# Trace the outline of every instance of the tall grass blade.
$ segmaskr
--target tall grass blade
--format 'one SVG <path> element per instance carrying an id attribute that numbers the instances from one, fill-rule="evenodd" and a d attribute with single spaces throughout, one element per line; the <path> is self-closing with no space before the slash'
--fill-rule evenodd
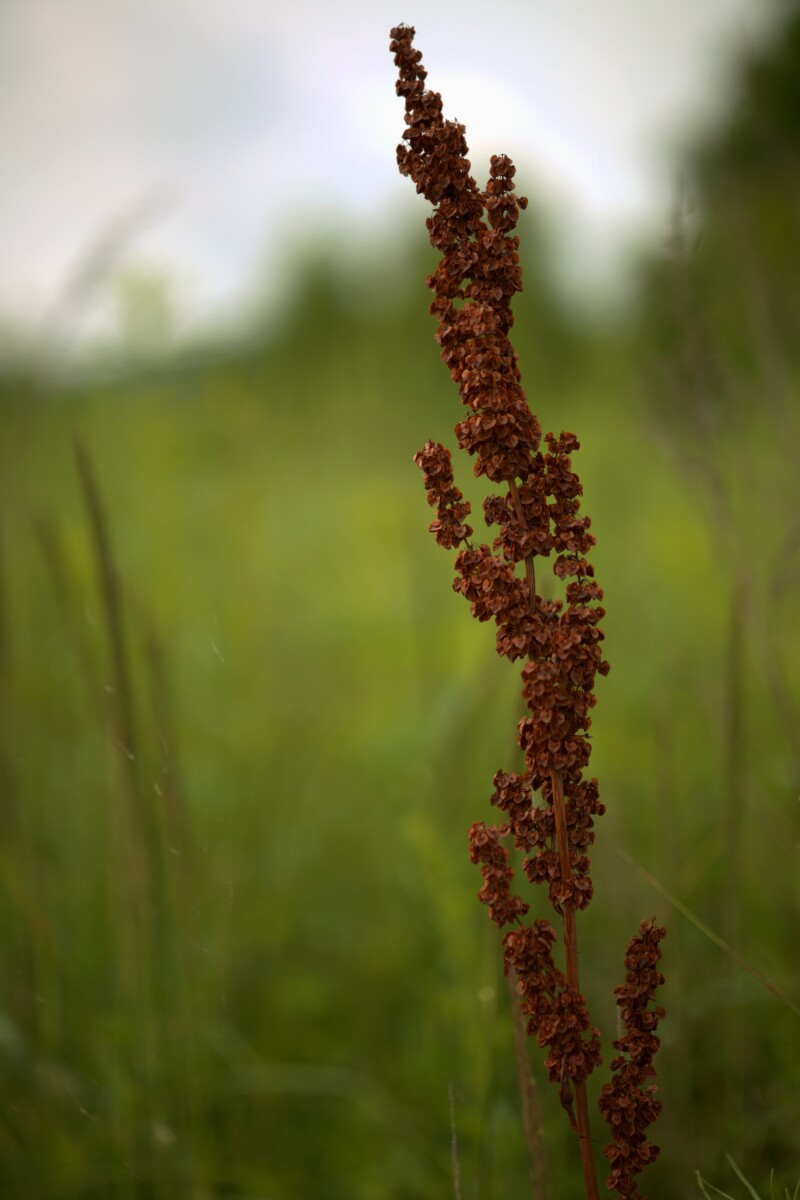
<path id="1" fill-rule="evenodd" d="M 724 1198 L 722 1200 L 735 1200 L 729 1194 L 725 1193 L 704 1179 L 699 1170 L 695 1170 L 695 1176 L 699 1186 L 706 1200 L 712 1200 L 707 1190 L 709 1187 L 717 1195 Z"/>
<path id="2" fill-rule="evenodd" d="M 81 607 L 74 594 L 74 583 L 68 570 L 59 529 L 53 519 L 47 516 L 38 516 L 33 523 L 34 532 L 51 585 L 53 594 L 68 638 L 74 649 L 87 699 L 88 709 L 99 726 L 104 723 L 103 694 L 92 645 L 87 633 L 87 621 L 78 618 Z"/>
<path id="3" fill-rule="evenodd" d="M 754 1200 L 761 1200 L 758 1194 L 746 1178 L 729 1153 L 726 1153 L 725 1158 L 739 1179 L 744 1185 Z"/>
<path id="4" fill-rule="evenodd" d="M 656 890 L 701 932 L 741 967 L 749 973 L 766 989 L 800 1017 L 800 1008 L 778 987 L 774 984 L 760 971 L 729 945 L 684 904 L 630 856 L 618 846 L 617 854 L 632 867 Z"/>

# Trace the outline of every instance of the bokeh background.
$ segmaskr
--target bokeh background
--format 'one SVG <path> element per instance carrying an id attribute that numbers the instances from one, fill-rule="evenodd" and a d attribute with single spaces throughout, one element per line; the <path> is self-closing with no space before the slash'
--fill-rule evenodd
<path id="1" fill-rule="evenodd" d="M 0 8 L 0 631 L 0 1189 L 10 1199 L 395 1200 L 453 1195 L 451 1098 L 463 1200 L 531 1194 L 499 940 L 478 900 L 465 837 L 472 820 L 488 817 L 493 771 L 515 765 L 519 680 L 450 588 L 451 565 L 425 532 L 430 518 L 412 455 L 430 436 L 452 444 L 459 400 L 439 360 L 427 311 L 425 205 L 393 164 L 404 122 L 387 45 L 390 25 L 414 20 L 433 86 L 466 129 L 479 182 L 492 152 L 511 152 L 531 205 L 520 224 L 525 284 L 514 333 L 527 393 L 545 428 L 574 430 L 605 600 L 609 679 L 600 682 L 592 761 L 607 805 L 594 854 L 595 901 L 581 922 L 582 978 L 609 1055 L 625 944 L 648 915 L 667 923 L 658 1141 L 664 1149 L 644 1188 L 655 1197 L 698 1197 L 697 1169 L 735 1198 L 747 1194 L 727 1155 L 765 1197 L 800 1176 L 797 1128 L 800 785 L 798 385 L 800 378 L 800 13 L 796 4 L 743 0 L 460 4 L 430 0 L 416 13 L 383 3 L 254 3 L 8 0 Z M 574 1141 L 533 1047 L 553 1197 L 581 1192 Z M 456 477 L 478 505 L 481 496 L 464 461 Z M 760 971 L 773 991 L 737 963 L 719 939 Z"/>

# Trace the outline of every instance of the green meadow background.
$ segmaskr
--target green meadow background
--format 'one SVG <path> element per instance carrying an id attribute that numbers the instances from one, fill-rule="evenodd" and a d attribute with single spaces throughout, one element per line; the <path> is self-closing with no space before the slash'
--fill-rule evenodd
<path id="1" fill-rule="evenodd" d="M 425 532 L 430 516 L 412 454 L 430 437 L 454 444 L 459 398 L 438 358 L 423 277 L 433 264 L 420 224 L 406 256 L 354 297 L 322 253 L 310 267 L 281 326 L 159 358 L 120 350 L 114 366 L 69 376 L 7 361 L 0 382 L 0 1195 L 23 1200 L 432 1200 L 453 1194 L 451 1095 L 463 1200 L 531 1195 L 498 932 L 475 897 L 481 877 L 467 859 L 470 822 L 489 818 L 493 771 L 518 764 L 519 677 L 451 589 L 452 563 Z M 526 286 L 513 330 L 527 392 L 546 429 L 573 429 L 605 602 L 609 679 L 599 681 L 592 764 L 606 805 L 593 858 L 596 899 L 579 923 L 582 979 L 610 1060 L 625 945 L 646 916 L 666 924 L 657 1163 L 642 1183 L 653 1198 L 699 1196 L 695 1169 L 737 1198 L 746 1194 L 728 1154 L 763 1196 L 792 1189 L 800 1173 L 798 1114 L 800 847 L 800 486 L 798 482 L 800 346 L 800 25 L 795 20 L 767 59 L 746 64 L 728 123 L 686 163 L 696 208 L 678 207 L 666 250 L 641 261 L 638 300 L 620 323 L 586 325 L 556 299 L 539 262 L 535 216 L 522 220 Z M 553 1197 L 582 1193 L 575 1141 L 532 1045 Z M 481 491 L 459 455 L 456 476 L 480 512 Z M 765 976 L 772 991 L 708 935 L 708 929 Z M 605 1128 L 593 1121 L 601 1173 Z"/>

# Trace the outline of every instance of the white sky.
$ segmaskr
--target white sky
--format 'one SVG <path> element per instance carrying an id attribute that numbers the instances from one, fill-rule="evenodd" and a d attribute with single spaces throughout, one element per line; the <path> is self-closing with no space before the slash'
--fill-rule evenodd
<path id="1" fill-rule="evenodd" d="M 687 128 L 723 110 L 734 48 L 763 41 L 774 8 L 770 0 L 385 0 L 75 0 L 0 0 L 0 320 L 37 321 L 62 301 L 82 257 L 115 225 L 129 223 L 122 257 L 156 264 L 174 276 L 187 300 L 188 322 L 232 303 L 257 284 L 263 291 L 279 281 L 290 248 L 319 242 L 333 221 L 370 232 L 373 256 L 399 214 L 414 206 L 413 186 L 398 175 L 393 154 L 404 124 L 388 44 L 389 28 L 402 19 L 415 24 L 431 86 L 443 94 L 446 114 L 465 122 L 475 176 L 482 180 L 490 152 L 507 151 L 519 163 L 519 188 L 564 217 L 562 246 L 598 265 L 613 263 L 624 238 L 648 228 L 656 237 L 674 185 L 668 152 Z"/>

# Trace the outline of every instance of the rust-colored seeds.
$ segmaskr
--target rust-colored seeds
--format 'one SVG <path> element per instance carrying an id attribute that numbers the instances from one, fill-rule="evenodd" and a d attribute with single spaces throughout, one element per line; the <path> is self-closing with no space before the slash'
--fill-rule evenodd
<path id="1" fill-rule="evenodd" d="M 596 779 L 585 775 L 591 754 L 589 737 L 596 675 L 609 672 L 601 650 L 602 593 L 588 557 L 595 543 L 588 517 L 580 515 L 581 484 L 571 461 L 580 444 L 572 432 L 542 435 L 540 422 L 528 407 L 509 333 L 513 323 L 511 301 L 522 285 L 516 224 L 528 201 L 514 192 L 515 167 L 506 154 L 493 156 L 484 190 L 472 178 L 463 126 L 444 118 L 441 96 L 425 88 L 426 71 L 413 44 L 414 28 L 401 25 L 391 30 L 391 47 L 399 74 L 396 90 L 405 102 L 406 128 L 397 155 L 399 168 L 434 207 L 426 225 L 441 262 L 426 282 L 435 295 L 429 309 L 437 322 L 436 340 L 467 413 L 455 428 L 458 445 L 474 457 L 474 473 L 499 487 L 482 502 L 486 524 L 498 530 L 491 544 L 473 541 L 469 506 L 455 484 L 450 451 L 431 441 L 414 458 L 424 475 L 428 503 L 437 510 L 429 529 L 442 547 L 456 550 L 454 589 L 465 597 L 476 620 L 495 623 L 497 652 L 512 661 L 521 660 L 522 695 L 527 711 L 517 730 L 525 770 L 495 774 L 492 802 L 506 817 L 504 825 L 473 824 L 469 835 L 470 859 L 480 866 L 483 882 L 478 894 L 498 927 L 510 926 L 502 938 L 505 972 L 514 974 L 529 1032 L 548 1053 L 544 1064 L 579 1139 L 587 1199 L 598 1197 L 584 1080 L 601 1062 L 599 1031 L 592 1025 L 579 984 L 575 914 L 593 898 L 588 851 L 594 840 L 594 819 L 604 812 Z M 628 1032 L 618 1043 L 613 1082 L 604 1086 L 600 1108 L 611 1126 L 613 1142 L 606 1152 L 613 1167 L 607 1183 L 624 1197 L 638 1196 L 634 1177 L 658 1152 L 642 1133 L 660 1107 L 642 1081 L 653 1075 L 654 1025 L 664 1013 L 647 1007 L 660 976 L 654 969 L 662 931 L 646 921 L 628 949 L 626 984 L 616 990 Z M 507 840 L 525 853 L 524 872 L 530 882 L 545 885 L 552 908 L 563 923 L 566 974 L 554 964 L 555 929 L 544 917 L 524 924 L 530 905 L 513 892 Z M 544 600 L 536 591 L 537 559 L 552 558 L 552 570 L 564 587 L 564 600 Z"/>

